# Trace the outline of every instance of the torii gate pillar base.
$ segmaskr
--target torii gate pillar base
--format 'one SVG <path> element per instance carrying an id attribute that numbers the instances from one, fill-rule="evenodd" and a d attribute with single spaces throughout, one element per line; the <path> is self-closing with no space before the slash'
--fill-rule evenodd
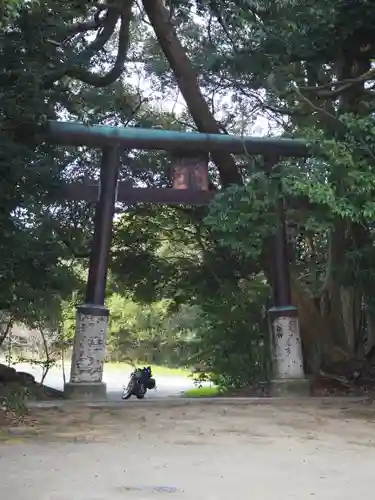
<path id="1" fill-rule="evenodd" d="M 310 382 L 304 375 L 303 362 L 298 317 L 296 308 L 292 306 L 274 307 L 269 312 L 270 323 L 272 338 L 273 367 L 274 377 L 271 381 L 270 386 L 270 397 L 305 397 L 311 395 Z"/>
<path id="2" fill-rule="evenodd" d="M 87 304 L 77 307 L 76 322 L 76 329 L 72 357 L 70 379 L 69 383 L 65 384 L 64 390 L 65 398 L 70 399 L 101 400 L 106 399 L 106 385 L 102 380 L 105 355 L 106 340 L 109 316 L 109 311 L 104 306 Z"/>
<path id="3" fill-rule="evenodd" d="M 98 383 L 69 383 L 71 382 L 65 384 L 64 389 L 64 399 L 87 401 L 102 401 L 107 399 L 107 395 L 106 384 L 102 382 Z"/>
<path id="4" fill-rule="evenodd" d="M 275 379 L 270 381 L 270 388 L 269 393 L 270 397 L 282 397 L 289 398 L 294 397 L 298 398 L 307 397 L 311 396 L 311 389 L 309 380 L 306 378 L 297 379 Z"/>

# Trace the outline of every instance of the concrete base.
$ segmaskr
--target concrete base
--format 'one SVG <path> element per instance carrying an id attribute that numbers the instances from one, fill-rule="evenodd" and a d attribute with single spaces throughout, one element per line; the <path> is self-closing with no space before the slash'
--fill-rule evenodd
<path id="1" fill-rule="evenodd" d="M 310 381 L 306 378 L 300 378 L 296 379 L 277 379 L 271 380 L 270 385 L 270 397 L 307 397 L 311 395 L 311 388 Z"/>
<path id="2" fill-rule="evenodd" d="M 64 395 L 66 399 L 77 400 L 86 400 L 90 401 L 95 400 L 106 400 L 106 384 L 102 382 L 90 383 L 70 383 L 65 383 L 64 390 Z"/>

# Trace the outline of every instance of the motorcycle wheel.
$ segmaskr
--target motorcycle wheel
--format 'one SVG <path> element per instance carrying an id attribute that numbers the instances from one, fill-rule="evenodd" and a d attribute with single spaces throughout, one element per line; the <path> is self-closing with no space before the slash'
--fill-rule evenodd
<path id="1" fill-rule="evenodd" d="M 130 398 L 132 394 L 133 387 L 131 385 L 127 385 L 129 386 L 125 388 L 122 394 L 122 400 L 126 400 Z"/>

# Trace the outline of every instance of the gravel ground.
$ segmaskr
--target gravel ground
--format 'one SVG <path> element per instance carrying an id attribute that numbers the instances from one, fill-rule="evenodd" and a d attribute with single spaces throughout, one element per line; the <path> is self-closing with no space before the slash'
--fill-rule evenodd
<path id="1" fill-rule="evenodd" d="M 0 430 L 0 498 L 16 500 L 109 500 L 132 499 L 231 500 L 236 497 L 254 500 L 318 499 L 327 500 L 349 500 L 372 497 L 375 454 L 375 407 L 354 404 L 324 406 L 318 402 L 259 404 L 253 402 L 238 404 L 227 402 L 208 404 L 198 401 L 193 404 L 165 400 L 164 404 L 157 403 L 120 405 L 114 408 L 86 408 L 32 409 L 33 425 Z"/>

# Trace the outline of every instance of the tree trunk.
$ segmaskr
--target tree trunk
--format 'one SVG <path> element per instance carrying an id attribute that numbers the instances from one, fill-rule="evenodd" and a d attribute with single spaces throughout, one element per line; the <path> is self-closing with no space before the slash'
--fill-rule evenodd
<path id="1" fill-rule="evenodd" d="M 12 316 L 7 316 L 7 317 L 0 315 L 1 320 L 2 324 L 0 331 L 0 347 L 6 339 L 13 325 L 13 321 L 14 321 Z"/>
<path id="2" fill-rule="evenodd" d="M 367 309 L 366 316 L 366 336 L 364 350 L 366 356 L 375 345 L 375 312 L 372 307 L 368 307 Z"/>
<path id="3" fill-rule="evenodd" d="M 305 366 L 306 371 L 312 373 L 317 373 L 322 364 L 331 364 L 332 358 L 336 355 L 335 351 L 329 323 L 321 316 L 312 296 L 292 274 L 291 279 L 292 303 L 298 310 Z"/>
<path id="4" fill-rule="evenodd" d="M 359 251 L 368 240 L 368 230 L 361 225 L 349 222 L 337 217 L 330 237 L 330 245 L 328 259 L 328 267 L 326 292 L 329 300 L 329 312 L 328 317 L 334 338 L 335 344 L 339 346 L 351 356 L 356 356 L 362 348 L 357 341 L 361 320 L 361 303 L 364 289 L 358 289 L 356 285 L 357 275 L 351 272 L 351 285 L 347 286 L 348 280 L 343 280 L 342 270 L 348 269 L 347 252 L 354 249 Z M 371 62 L 369 56 L 361 55 L 358 60 L 351 59 L 350 53 L 343 50 L 343 60 L 337 60 L 337 68 L 338 80 L 350 78 L 356 78 L 371 68 Z M 340 96 L 338 108 L 338 113 L 341 114 L 349 112 L 360 117 L 363 113 L 361 102 L 364 90 L 364 83 L 360 81 L 359 85 L 354 85 Z M 344 195 L 341 178 L 341 172 L 333 170 L 330 181 L 335 183 L 339 194 Z M 361 54 L 360 47 L 354 47 L 350 39 L 351 54 Z"/>
<path id="5" fill-rule="evenodd" d="M 335 344 L 343 349 L 347 349 L 347 342 L 345 336 L 345 330 L 342 307 L 342 294 L 345 295 L 345 292 L 340 284 L 340 274 L 344 265 L 344 254 L 346 246 L 345 230 L 345 226 L 342 220 L 337 219 L 331 232 L 330 237 L 328 253 L 328 259 L 327 278 L 324 293 L 326 294 L 327 306 L 327 311 L 322 311 L 330 325 L 331 330 Z M 346 319 L 348 320 L 348 314 Z"/>
<path id="6" fill-rule="evenodd" d="M 162 0 L 143 0 L 143 5 L 146 13 L 152 25 L 156 36 L 174 74 L 180 91 L 184 98 L 190 113 L 199 131 L 205 133 L 222 133 L 219 125 L 213 116 L 199 86 L 197 73 L 186 54 L 185 50 L 179 40 L 175 30 L 169 18 L 168 10 L 165 8 Z M 243 181 L 240 173 L 231 154 L 224 152 L 212 152 L 211 156 L 219 171 L 220 179 L 223 186 L 227 186 L 231 184 L 242 184 Z"/>
<path id="7" fill-rule="evenodd" d="M 340 293 L 343 328 L 342 336 L 344 337 L 346 350 L 352 355 L 357 355 L 364 354 L 363 344 L 358 342 L 358 333 L 360 328 L 361 318 L 361 296 L 354 286 L 352 287 L 341 287 Z"/>
<path id="8" fill-rule="evenodd" d="M 351 277 L 352 284 L 348 285 L 348 280 L 344 278 L 342 274 L 343 270 L 348 269 L 350 264 L 347 260 L 347 252 L 351 250 L 360 250 L 365 243 L 366 231 L 361 227 L 358 229 L 356 224 L 347 223 L 341 220 L 337 220 L 331 233 L 328 259 L 327 280 L 325 288 L 325 300 L 327 304 L 326 318 L 329 322 L 335 344 L 352 356 L 356 356 L 363 350 L 358 340 L 358 333 L 360 328 L 361 318 L 361 305 L 363 293 L 363 287 L 359 288 L 356 285 L 356 274 L 352 272 Z"/>

